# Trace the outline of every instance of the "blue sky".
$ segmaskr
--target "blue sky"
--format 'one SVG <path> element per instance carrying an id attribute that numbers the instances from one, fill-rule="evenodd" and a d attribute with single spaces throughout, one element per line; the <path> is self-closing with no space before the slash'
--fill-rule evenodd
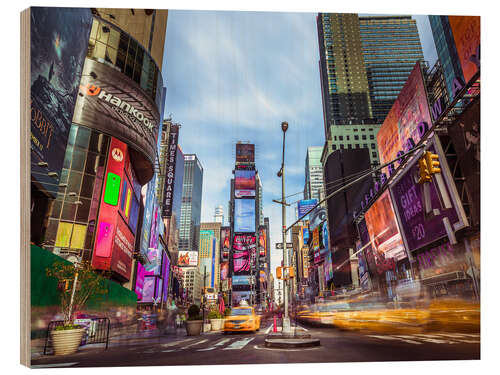
<path id="1" fill-rule="evenodd" d="M 235 143 L 239 140 L 256 143 L 256 165 L 262 180 L 264 195 L 264 215 L 270 218 L 271 233 L 272 269 L 281 261 L 281 252 L 274 250 L 274 243 L 281 240 L 281 207 L 271 201 L 281 198 L 281 181 L 276 175 L 281 163 L 282 132 L 280 126 L 282 120 L 290 123 L 286 136 L 286 195 L 302 191 L 304 186 L 304 169 L 306 148 L 324 145 L 324 134 L 318 62 L 319 58 L 316 23 L 316 13 L 255 12 L 171 10 L 168 18 L 163 69 L 167 92 L 165 113 L 181 124 L 180 143 L 185 153 L 196 153 L 204 168 L 202 211 L 202 222 L 213 221 L 214 207 L 222 203 L 226 217 L 230 190 L 230 181 L 235 158 Z M 435 61 L 436 55 L 427 16 L 416 16 L 425 56 L 431 63 Z M 287 212 L 287 224 L 295 220 L 295 210 L 290 207 Z M 289 198 L 293 201 L 300 199 L 301 195 Z"/>

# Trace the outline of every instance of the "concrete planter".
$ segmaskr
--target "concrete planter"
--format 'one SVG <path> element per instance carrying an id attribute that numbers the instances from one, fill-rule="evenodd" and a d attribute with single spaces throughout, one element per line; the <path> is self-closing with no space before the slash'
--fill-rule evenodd
<path id="1" fill-rule="evenodd" d="M 75 353 L 80 345 L 85 329 L 83 328 L 76 329 L 65 330 L 55 331 L 51 331 L 52 344 L 54 349 L 55 355 L 66 355 Z"/>
<path id="2" fill-rule="evenodd" d="M 210 319 L 211 326 L 211 330 L 214 331 L 219 331 L 223 329 L 224 323 L 224 319 Z"/>
<path id="3" fill-rule="evenodd" d="M 202 322 L 202 320 L 193 320 L 191 321 L 187 320 L 186 323 L 186 327 L 187 335 L 190 336 L 196 336 L 201 334 Z"/>
<path id="4" fill-rule="evenodd" d="M 203 332 L 210 332 L 211 330 L 211 324 L 209 323 L 205 323 L 203 326 Z"/>

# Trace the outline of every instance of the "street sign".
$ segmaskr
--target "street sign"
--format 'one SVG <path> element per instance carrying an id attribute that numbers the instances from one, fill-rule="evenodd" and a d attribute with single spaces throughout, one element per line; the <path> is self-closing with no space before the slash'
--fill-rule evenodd
<path id="1" fill-rule="evenodd" d="M 276 243 L 276 249 L 283 249 L 283 243 Z M 291 243 L 286 243 L 286 245 L 287 249 L 291 249 L 293 248 L 293 244 Z"/>

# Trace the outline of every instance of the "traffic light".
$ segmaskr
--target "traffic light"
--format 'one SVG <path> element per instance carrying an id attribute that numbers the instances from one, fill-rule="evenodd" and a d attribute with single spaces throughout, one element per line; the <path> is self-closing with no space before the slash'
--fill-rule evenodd
<path id="1" fill-rule="evenodd" d="M 424 157 L 423 157 L 418 160 L 420 178 L 418 182 L 420 184 L 431 181 L 431 178 L 427 164 L 426 158 Z"/>
<path id="2" fill-rule="evenodd" d="M 441 172 L 440 165 L 440 163 L 438 159 L 439 158 L 437 154 L 434 154 L 429 151 L 426 151 L 424 155 L 426 161 L 427 169 L 430 175 Z"/>
<path id="3" fill-rule="evenodd" d="M 280 266 L 276 268 L 276 271 L 277 279 L 280 279 L 281 280 L 283 275 L 282 272 L 282 266 L 281 268 Z"/>

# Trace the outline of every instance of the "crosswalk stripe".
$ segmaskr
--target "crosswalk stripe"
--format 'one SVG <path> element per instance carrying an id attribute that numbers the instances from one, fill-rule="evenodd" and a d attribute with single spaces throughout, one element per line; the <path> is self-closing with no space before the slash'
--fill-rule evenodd
<path id="1" fill-rule="evenodd" d="M 250 337 L 252 338 L 247 338 L 240 340 L 237 341 L 233 343 L 229 346 L 223 349 L 224 350 L 234 350 L 241 349 L 254 339 L 254 337 Z"/>
<path id="2" fill-rule="evenodd" d="M 198 341 L 188 345 L 180 349 L 183 350 L 189 348 L 196 345 L 204 343 L 208 341 L 208 339 L 203 339 L 205 340 Z"/>
<path id="3" fill-rule="evenodd" d="M 265 332 L 267 335 L 273 327 L 273 324 L 271 324 Z"/>
<path id="4" fill-rule="evenodd" d="M 184 343 L 195 340 L 195 338 L 191 338 L 187 339 L 176 341 L 175 341 L 165 344 L 160 345 L 163 347 L 168 347 L 173 346 L 175 345 Z"/>
<path id="5" fill-rule="evenodd" d="M 371 335 L 367 335 L 370 337 L 387 340 L 397 340 L 405 342 L 412 344 L 423 344 L 421 343 L 413 340 L 409 340 L 399 337 L 387 336 Z"/>
<path id="6" fill-rule="evenodd" d="M 442 339 L 438 339 L 430 337 L 427 336 L 429 335 L 416 334 L 411 336 L 401 335 L 396 335 L 396 337 L 401 337 L 407 339 L 418 339 L 427 342 L 431 343 L 444 344 L 451 344 L 454 342 L 444 340 Z"/>
<path id="7" fill-rule="evenodd" d="M 216 349 L 216 347 L 220 346 L 231 340 L 230 338 L 226 338 L 216 343 L 212 346 L 207 348 L 199 349 L 196 351 L 208 351 Z"/>
<path id="8" fill-rule="evenodd" d="M 442 337 L 462 338 L 480 338 L 480 334 L 479 333 L 475 334 L 456 333 L 455 333 L 437 333 L 434 335 Z"/>

